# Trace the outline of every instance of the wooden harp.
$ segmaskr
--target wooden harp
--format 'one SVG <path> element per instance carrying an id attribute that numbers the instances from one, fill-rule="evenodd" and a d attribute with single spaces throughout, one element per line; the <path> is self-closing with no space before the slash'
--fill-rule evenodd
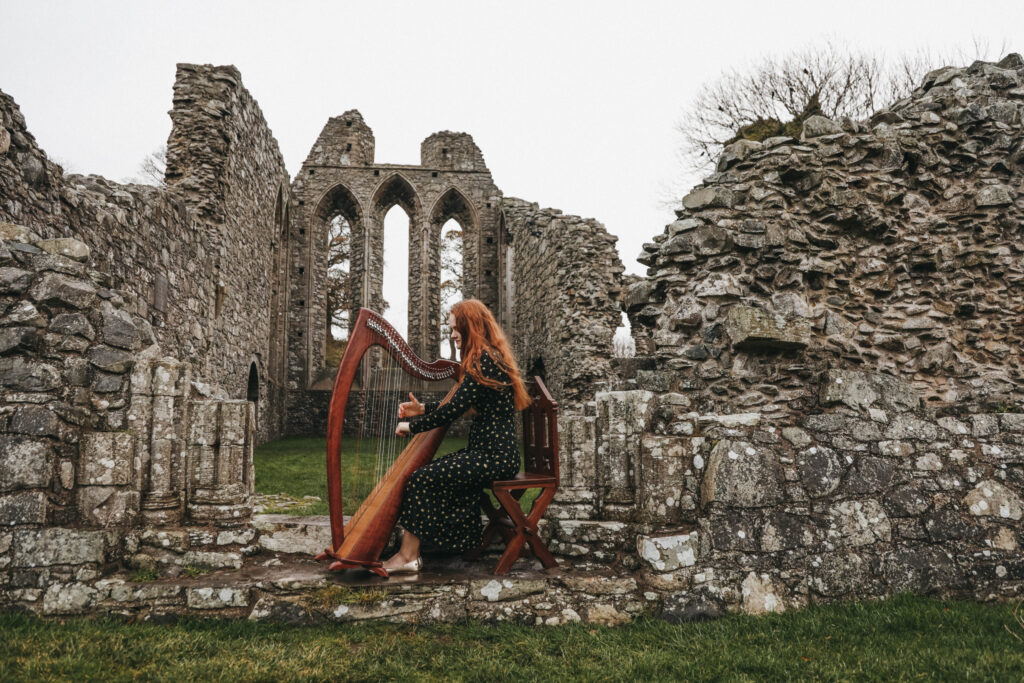
<path id="1" fill-rule="evenodd" d="M 375 346 L 381 347 L 394 362 L 395 371 L 424 381 L 435 382 L 458 378 L 459 363 L 441 359 L 429 363 L 419 358 L 393 327 L 377 313 L 361 307 L 342 357 L 333 387 L 328 416 L 326 460 L 332 547 L 317 555 L 317 559 L 335 559 L 328 569 L 365 568 L 383 577 L 388 577 L 379 559 L 398 518 L 405 482 L 414 471 L 431 460 L 443 439 L 447 428 L 442 427 L 412 436 L 401 451 L 392 458 L 385 457 L 386 469 L 377 464 L 384 474 L 346 524 L 343 512 L 341 447 L 346 413 L 352 388 L 363 368 L 361 403 L 366 406 L 368 392 L 372 390 L 367 381 L 367 365 L 374 361 L 368 352 Z M 397 418 L 397 401 L 377 401 L 376 410 L 383 411 L 393 407 L 394 415 L 374 415 L 380 422 L 379 437 L 393 436 Z M 401 383 L 390 378 L 391 390 L 398 397 Z M 455 392 L 454 386 L 444 400 L 448 400 Z"/>

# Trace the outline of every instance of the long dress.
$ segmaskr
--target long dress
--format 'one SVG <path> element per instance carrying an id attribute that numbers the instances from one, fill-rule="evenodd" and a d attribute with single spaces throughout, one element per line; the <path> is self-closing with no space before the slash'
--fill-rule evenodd
<path id="1" fill-rule="evenodd" d="M 399 522 L 406 530 L 433 546 L 452 552 L 462 552 L 477 546 L 482 538 L 481 516 L 479 501 L 483 488 L 494 481 L 514 478 L 521 467 L 514 422 L 515 411 L 512 388 L 494 389 L 480 384 L 467 373 L 451 400 L 442 405 L 424 404 L 425 414 L 410 420 L 410 432 L 418 433 L 449 424 L 472 407 L 477 411 L 469 432 L 467 447 L 437 459 L 415 471 L 406 482 Z M 509 377 L 486 352 L 481 357 L 481 371 L 484 377 L 508 383 Z"/>

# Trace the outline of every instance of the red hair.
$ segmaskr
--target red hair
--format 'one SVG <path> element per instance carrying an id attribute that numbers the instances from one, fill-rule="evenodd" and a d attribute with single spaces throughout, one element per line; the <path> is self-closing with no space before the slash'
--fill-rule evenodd
<path id="1" fill-rule="evenodd" d="M 515 408 L 521 410 L 529 406 L 531 402 L 517 364 L 506 337 L 493 315 L 483 303 L 475 298 L 458 302 L 450 309 L 455 323 L 455 329 L 461 335 L 461 375 L 469 374 L 475 380 L 484 386 L 494 389 L 512 388 Z M 481 356 L 484 351 L 488 352 L 497 365 L 508 374 L 511 382 L 505 383 L 484 376 L 481 367 Z"/>

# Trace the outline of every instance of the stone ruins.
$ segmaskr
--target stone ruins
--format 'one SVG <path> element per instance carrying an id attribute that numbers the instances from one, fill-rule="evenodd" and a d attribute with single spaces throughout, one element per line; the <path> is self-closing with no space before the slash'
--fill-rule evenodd
<path id="1" fill-rule="evenodd" d="M 185 613 L 293 621 L 384 619 L 427 622 L 469 617 L 546 624 L 579 620 L 619 624 L 645 612 L 684 621 L 738 610 L 760 613 L 908 591 L 1000 600 L 1024 591 L 1024 358 L 1024 60 L 1013 53 L 999 62 L 931 71 L 912 95 L 863 121 L 809 118 L 799 139 L 741 140 L 724 150 L 715 173 L 683 198 L 675 221 L 643 248 L 647 277 L 626 276 L 612 237 L 601 224 L 501 194 L 470 135 L 440 131 L 423 140 L 420 167 L 376 163 L 372 131 L 355 110 L 329 120 L 293 180 L 269 127 L 234 67 L 179 65 L 174 89 L 165 188 L 118 184 L 96 176 L 65 175 L 36 144 L 11 96 L 0 96 L 0 606 L 51 615 L 103 612 L 157 619 Z M 422 581 L 373 584 L 372 599 L 341 599 L 335 578 L 304 556 L 328 545 L 324 519 L 253 514 L 253 447 L 282 435 L 323 433 L 332 372 L 326 361 L 326 247 L 329 222 L 341 216 L 351 228 L 351 305 L 381 302 L 384 214 L 397 203 L 409 214 L 409 342 L 422 356 L 437 356 L 441 226 L 453 217 L 464 231 L 464 295 L 484 299 L 509 331 L 523 368 L 544 377 L 560 405 L 562 486 L 542 529 L 566 569 L 545 575 L 523 560 L 509 577 L 489 577 L 483 562 Z M 612 358 L 612 338 L 624 311 L 631 324 L 637 357 Z M 140 569 L 158 578 L 133 582 Z"/>

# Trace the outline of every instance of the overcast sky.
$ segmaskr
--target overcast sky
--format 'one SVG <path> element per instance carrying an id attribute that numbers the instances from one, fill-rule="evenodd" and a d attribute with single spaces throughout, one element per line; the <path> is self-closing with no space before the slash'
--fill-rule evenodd
<path id="1" fill-rule="evenodd" d="M 854 47 L 891 54 L 926 47 L 940 52 L 978 40 L 1024 53 L 1024 2 L 902 2 L 898 0 L 847 2 L 661 2 L 590 0 L 583 2 L 333 1 L 94 1 L 0 0 L 0 88 L 18 101 L 30 129 L 47 153 L 76 173 L 96 173 L 118 181 L 136 175 L 141 159 L 167 141 L 175 62 L 236 64 L 277 138 L 293 177 L 328 117 L 358 108 L 375 133 L 377 162 L 416 164 L 421 140 L 438 129 L 472 133 L 503 193 L 599 220 L 619 239 L 619 251 L 628 272 L 644 271 L 635 260 L 642 245 L 674 218 L 664 200 L 700 179 L 681 173 L 675 124 L 701 84 L 717 77 L 723 70 L 835 38 Z"/>

